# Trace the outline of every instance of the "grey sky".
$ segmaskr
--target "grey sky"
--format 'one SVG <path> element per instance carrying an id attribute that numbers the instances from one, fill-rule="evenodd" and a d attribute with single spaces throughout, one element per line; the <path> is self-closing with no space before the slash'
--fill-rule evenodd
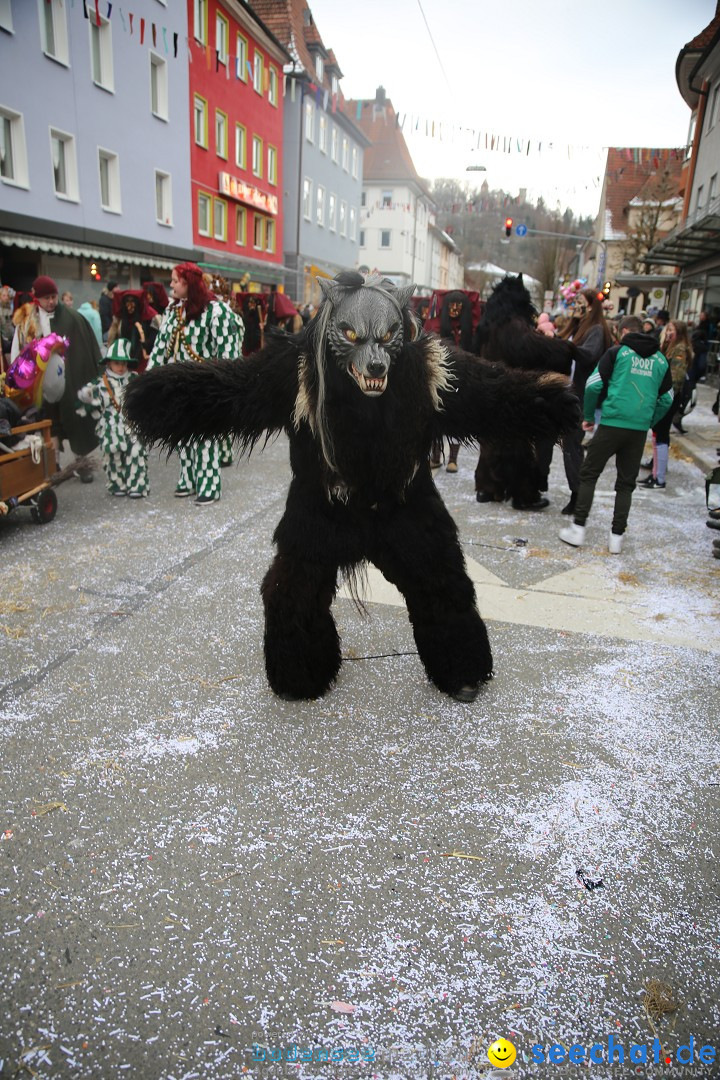
<path id="1" fill-rule="evenodd" d="M 425 176 L 454 175 L 480 183 L 479 173 L 465 173 L 466 163 L 484 163 L 490 187 L 527 188 L 535 195 L 542 193 L 550 204 L 571 205 L 581 213 L 596 212 L 606 146 L 680 146 L 686 142 L 690 113 L 676 87 L 675 65 L 679 49 L 709 23 L 715 12 L 715 0 L 617 0 L 561 6 L 541 0 L 478 0 L 420 0 L 391 0 L 367 0 L 351 5 L 345 0 L 308 0 L 325 45 L 334 50 L 344 75 L 342 86 L 345 97 L 373 97 L 376 85 L 383 84 L 400 114 L 407 113 L 405 133 L 410 137 L 410 116 L 443 121 L 444 138 L 408 137 L 417 168 Z M 484 132 L 513 138 L 512 153 L 484 152 Z M 481 146 L 456 130 L 452 141 L 445 136 L 451 122 L 483 132 Z M 441 62 L 434 51 L 421 11 L 427 19 Z M 528 138 L 532 139 L 530 156 L 525 153 Z"/>

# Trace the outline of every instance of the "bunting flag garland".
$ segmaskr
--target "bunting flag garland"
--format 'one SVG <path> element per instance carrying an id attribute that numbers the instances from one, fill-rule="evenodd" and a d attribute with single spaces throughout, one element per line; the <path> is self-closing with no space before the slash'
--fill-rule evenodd
<path id="1" fill-rule="evenodd" d="M 177 58 L 178 52 L 178 32 L 173 32 L 173 54 L 175 58 Z M 163 33 L 165 33 L 165 28 L 163 28 Z"/>
<path id="2" fill-rule="evenodd" d="M 144 44 L 145 24 L 145 18 L 141 16 L 140 21 L 140 44 L 142 45 Z"/>
<path id="3" fill-rule="evenodd" d="M 151 28 L 151 32 L 152 38 L 153 48 L 157 48 L 157 30 L 156 25 L 153 21 Z"/>

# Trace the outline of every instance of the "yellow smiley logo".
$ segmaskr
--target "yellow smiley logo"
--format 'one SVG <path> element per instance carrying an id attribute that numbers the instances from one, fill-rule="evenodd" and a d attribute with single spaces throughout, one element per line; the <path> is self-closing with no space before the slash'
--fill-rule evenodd
<path id="1" fill-rule="evenodd" d="M 501 1038 L 492 1043 L 487 1051 L 487 1055 L 490 1062 L 493 1066 L 500 1068 L 505 1068 L 511 1066 L 514 1062 L 516 1058 L 516 1050 L 513 1044 L 505 1039 Z"/>

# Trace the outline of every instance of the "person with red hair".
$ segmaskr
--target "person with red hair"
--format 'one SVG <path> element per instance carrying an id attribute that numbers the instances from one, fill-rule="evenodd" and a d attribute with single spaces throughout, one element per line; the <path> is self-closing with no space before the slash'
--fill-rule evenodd
<path id="1" fill-rule="evenodd" d="M 241 360 L 244 329 L 242 319 L 225 303 L 216 299 L 209 290 L 201 269 L 193 263 L 185 262 L 174 267 L 171 277 L 171 299 L 148 361 L 147 370 L 173 362 L 200 363 L 214 359 Z M 195 494 L 195 505 L 210 505 L 221 497 L 220 446 L 217 440 L 205 439 L 195 444 L 179 446 L 180 476 L 175 492 L 176 497 L 186 497 Z"/>

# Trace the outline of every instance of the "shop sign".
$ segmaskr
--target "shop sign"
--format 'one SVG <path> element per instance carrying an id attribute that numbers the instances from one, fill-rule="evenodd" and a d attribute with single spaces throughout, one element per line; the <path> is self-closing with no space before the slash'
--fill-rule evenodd
<path id="1" fill-rule="evenodd" d="M 278 201 L 277 196 L 265 193 L 240 179 L 222 171 L 219 174 L 219 193 L 251 206 L 268 214 L 277 215 L 278 211 Z"/>

